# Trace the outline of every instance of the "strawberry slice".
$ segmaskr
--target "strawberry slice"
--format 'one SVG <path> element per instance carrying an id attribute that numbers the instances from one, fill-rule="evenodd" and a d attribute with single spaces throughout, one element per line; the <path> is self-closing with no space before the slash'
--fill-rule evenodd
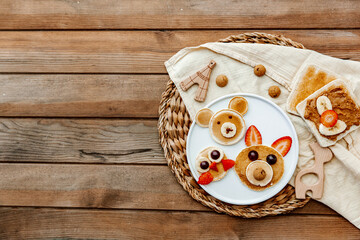
<path id="1" fill-rule="evenodd" d="M 262 137 L 258 129 L 253 125 L 251 125 L 248 129 L 245 136 L 245 144 L 248 146 L 257 145 L 262 144 Z"/>
<path id="2" fill-rule="evenodd" d="M 283 157 L 288 153 L 291 147 L 292 143 L 292 138 L 289 136 L 284 136 L 286 137 L 282 137 L 276 140 L 271 146 L 277 150 Z"/>
<path id="3" fill-rule="evenodd" d="M 199 178 L 198 182 L 199 183 L 197 184 L 206 185 L 210 183 L 213 181 L 213 177 L 211 173 L 209 172 L 204 172 L 206 173 L 202 173 Z"/>
<path id="4" fill-rule="evenodd" d="M 235 165 L 235 161 L 228 159 L 224 159 L 220 161 L 222 162 L 222 163 L 225 171 L 229 170 L 231 168 Z"/>
<path id="5" fill-rule="evenodd" d="M 216 162 L 212 162 L 210 166 L 208 167 L 211 169 L 215 171 L 218 171 L 217 164 Z"/>
<path id="6" fill-rule="evenodd" d="M 331 110 L 327 110 L 323 112 L 320 119 L 321 123 L 326 127 L 332 127 L 337 123 L 338 117 L 337 113 L 335 111 Z"/>

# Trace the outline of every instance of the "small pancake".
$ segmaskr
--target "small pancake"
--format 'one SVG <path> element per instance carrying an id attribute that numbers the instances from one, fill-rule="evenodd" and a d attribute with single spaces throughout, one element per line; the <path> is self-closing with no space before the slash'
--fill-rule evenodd
<path id="1" fill-rule="evenodd" d="M 242 116 L 245 115 L 248 110 L 248 103 L 246 99 L 242 97 L 235 97 L 231 99 L 228 106 L 229 109 L 232 109 L 240 113 Z"/>
<path id="2" fill-rule="evenodd" d="M 261 191 L 274 185 L 280 180 L 283 174 L 284 170 L 284 160 L 280 153 L 275 150 L 274 148 L 263 145 L 254 145 L 256 146 L 251 146 L 242 150 L 237 156 L 235 166 L 235 170 L 242 182 L 248 187 L 253 190 L 257 191 Z M 247 167 L 252 161 L 248 157 L 248 153 L 253 150 L 257 151 L 259 156 L 257 160 L 266 161 L 266 157 L 270 154 L 274 154 L 277 158 L 277 162 L 271 166 L 273 171 L 273 177 L 271 181 L 265 186 L 255 186 L 249 182 L 246 176 L 246 171 Z"/>
<path id="3" fill-rule="evenodd" d="M 197 112 L 195 117 L 195 121 L 199 126 L 204 127 L 208 127 L 210 120 L 213 115 L 213 112 L 208 108 L 205 108 L 201 109 Z"/>
<path id="4" fill-rule="evenodd" d="M 222 162 L 220 162 L 216 164 L 218 171 L 215 171 L 211 169 L 207 172 L 210 172 L 214 178 L 213 181 L 218 181 L 222 179 L 227 173 L 224 169 Z M 197 158 L 202 157 L 206 157 L 208 160 L 208 153 L 211 148 L 212 147 L 208 147 L 203 150 L 197 155 Z M 223 159 L 227 159 L 225 153 Z"/>
<path id="5" fill-rule="evenodd" d="M 220 144 L 225 145 L 231 145 L 236 143 L 242 139 L 245 134 L 246 127 L 245 122 L 242 116 L 237 112 L 231 109 L 223 109 L 214 114 L 211 119 L 210 122 L 209 126 L 210 134 L 214 140 Z M 221 127 L 225 122 L 229 122 L 234 124 L 236 127 L 236 133 L 233 137 L 229 138 L 224 137 L 221 133 Z"/>

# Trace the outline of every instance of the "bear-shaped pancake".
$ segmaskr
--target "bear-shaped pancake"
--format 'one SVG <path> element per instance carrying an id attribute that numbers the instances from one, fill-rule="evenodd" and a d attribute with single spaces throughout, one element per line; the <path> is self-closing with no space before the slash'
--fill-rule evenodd
<path id="1" fill-rule="evenodd" d="M 214 140 L 218 143 L 224 145 L 232 145 L 236 143 L 242 139 L 245 133 L 246 127 L 245 122 L 243 116 L 247 112 L 248 108 L 248 104 L 246 99 L 242 97 L 233 97 L 230 101 L 227 109 L 223 109 L 215 113 L 213 113 L 210 109 L 206 108 L 200 109 L 195 116 L 195 120 L 198 125 L 202 127 L 208 127 L 211 135 Z"/>
<path id="2" fill-rule="evenodd" d="M 252 124 L 247 130 L 245 138 L 245 142 L 248 147 L 242 150 L 238 155 L 235 162 L 235 170 L 242 182 L 252 190 L 261 191 L 274 185 L 280 180 L 283 175 L 284 169 L 284 161 L 283 157 L 287 154 L 291 147 L 292 143 L 292 139 L 288 136 L 282 137 L 277 140 L 270 146 L 262 145 L 262 138 L 260 133 L 256 127 Z"/>

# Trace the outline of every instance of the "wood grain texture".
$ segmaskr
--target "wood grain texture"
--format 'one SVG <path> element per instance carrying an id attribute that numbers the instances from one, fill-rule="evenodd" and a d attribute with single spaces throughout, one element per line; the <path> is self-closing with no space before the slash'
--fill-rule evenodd
<path id="1" fill-rule="evenodd" d="M 7 206 L 59 207 L 97 208 L 154 209 L 195 210 L 204 210 L 205 207 L 193 200 L 180 186 L 172 175 L 167 166 L 140 166 L 124 165 L 126 166 L 92 165 L 36 164 L 0 164 L 0 204 Z"/>
<path id="2" fill-rule="evenodd" d="M 255 219 L 248 219 L 236 218 L 211 212 L 144 211 L 139 210 L 135 211 L 122 210 L 118 211 L 90 210 L 71 210 L 14 208 L 0 208 L 0 239 L 47 239 L 51 238 L 122 239 L 195 239 L 201 237 L 201 239 L 317 239 L 360 239 L 360 233 L 356 228 L 344 219 L 338 216 L 302 216 L 288 215 Z"/>
<path id="3" fill-rule="evenodd" d="M 0 162 L 31 162 L 64 163 L 90 163 L 115 164 L 120 163 L 143 164 L 158 164 L 165 165 L 166 163 L 163 152 L 160 146 L 158 138 L 157 124 L 157 120 L 121 120 L 117 119 L 111 120 L 91 119 L 93 120 L 69 119 L 4 119 L 0 119 Z"/>
<path id="4" fill-rule="evenodd" d="M 25 2 L 18 0 L 2 0 L 0 11 L 0 29 L 195 29 L 205 29 L 214 28 L 218 29 L 259 28 L 351 28 L 360 27 L 360 2 L 348 0 L 294 1 L 289 0 L 279 1 L 274 0 L 268 1 L 255 0 L 249 1 L 244 0 L 225 3 L 221 0 L 205 1 L 170 0 L 166 1 L 156 0 L 152 1 L 142 0 L 125 0 L 121 1 L 111 0 L 104 0 L 100 1 L 94 0 L 69 1 L 63 0 L 29 0 Z"/>
<path id="5" fill-rule="evenodd" d="M 194 201 L 182 188 L 177 182 L 167 166 L 106 165 L 60 164 L 30 164 L 0 163 L 0 205 L 7 206 L 57 207 L 81 208 L 154 209 L 160 210 L 207 211 L 211 210 Z M 313 201 L 309 206 L 303 209 L 298 209 L 294 214 L 312 214 L 335 215 L 336 213 L 323 205 Z"/>
<path id="6" fill-rule="evenodd" d="M 145 170 L 147 164 L 165 165 L 166 162 L 158 141 L 157 124 L 156 120 L 109 120 L 57 119 L 28 119 L 0 119 L 0 161 L 9 163 L 13 162 L 46 163 L 77 163 L 82 164 L 86 163 L 117 164 L 142 164 Z M 32 200 L 42 194 L 35 191 L 22 191 L 21 196 L 25 201 L 20 205 L 37 204 L 55 207 L 65 207 L 53 199 L 58 198 L 65 202 L 67 198 L 72 199 L 67 206 L 76 207 L 84 207 L 80 200 L 82 192 L 54 195 L 50 191 L 45 194 L 51 196 L 40 201 L 32 202 Z M 308 213 L 317 214 L 337 214 L 320 203 L 313 201 L 302 209 L 298 209 L 295 213 L 304 214 Z M 167 168 L 154 169 L 158 181 L 174 184 L 174 188 L 178 190 L 182 188 L 175 181 L 173 176 Z M 14 173 L 14 177 L 21 177 L 17 180 L 0 178 L 4 186 L 10 181 L 15 184 L 8 193 L 17 195 L 15 190 L 23 184 L 22 176 Z M 41 189 L 42 181 L 57 185 L 65 186 L 67 184 L 54 179 L 49 182 L 46 176 L 36 176 L 38 181 L 31 183 Z M 64 165 L 66 170 L 58 173 L 58 178 L 66 179 L 73 174 L 66 171 L 74 165 Z M 196 204 L 189 198 L 187 203 L 191 206 L 184 210 L 203 210 L 200 204 Z M 187 198 L 187 193 L 181 190 L 175 192 L 178 196 L 173 198 L 181 201 Z M 142 177 L 134 182 L 122 182 L 121 186 L 134 186 L 134 190 L 138 188 L 137 181 L 142 181 Z M 31 178 L 33 171 L 38 172 L 37 168 L 30 167 L 25 178 Z M 132 166 L 126 166 L 134 176 L 140 176 L 141 172 L 133 171 Z M 162 189 L 167 185 L 160 184 L 158 189 L 166 195 L 169 188 Z M 152 199 L 156 202 L 156 196 L 149 191 L 145 199 Z M 101 183 L 108 182 L 101 173 L 97 178 Z M 101 200 L 107 193 L 105 191 L 96 193 Z M 15 205 L 11 200 L 4 200 L 7 204 L 0 201 L 2 205 Z M 150 202 L 148 208 L 155 209 L 159 205 Z M 89 165 L 76 165 L 78 170 L 84 166 L 85 172 Z M 13 168 L 23 170 L 22 165 L 16 164 Z M 48 167 L 54 171 L 57 165 Z M 110 183 L 105 186 L 112 191 Z M 41 164 L 42 168 L 47 169 L 47 165 Z M 95 168 L 101 169 L 102 165 L 96 165 Z M 173 205 L 183 207 L 182 203 Z M 117 205 L 109 205 L 110 209 Z M 124 194 L 118 193 L 120 198 Z M 72 178 L 77 178 L 76 173 Z M 132 197 L 128 201 L 134 201 Z M 37 166 L 35 163 L 30 166 Z M 135 191 L 142 191 L 141 188 Z M 140 203 L 135 205 L 139 207 Z"/>
<path id="7" fill-rule="evenodd" d="M 213 31 L 93 31 L 5 31 L 0 34 L 0 73 L 158 73 L 166 73 L 163 63 L 179 50 L 185 47 L 198 45 L 204 43 L 218 40 L 227 36 L 241 33 L 245 30 L 221 30 Z M 336 57 L 355 60 L 360 60 L 360 30 L 276 30 L 264 32 L 279 34 L 280 33 L 293 40 L 303 43 L 307 48 Z M 255 30 L 248 30 L 244 32 L 252 32 Z"/>
<path id="8" fill-rule="evenodd" d="M 215 213 L 192 199 L 179 185 L 167 166 L 158 141 L 156 122 L 158 104 L 168 78 L 163 63 L 180 49 L 220 39 L 234 34 L 257 31 L 284 35 L 303 44 L 309 49 L 344 59 L 360 60 L 360 5 L 359 1 L 309 0 L 295 2 L 290 0 L 276 1 L 247 0 L 226 2 L 220 0 L 202 1 L 169 0 L 165 1 L 129 0 L 81 0 L 77 1 L 59 0 L 3 0 L 0 4 L 0 39 L 0 213 L 0 239 L 47 239 L 51 238 L 144 239 L 154 238 L 173 239 L 196 238 L 235 239 L 241 238 L 258 239 L 272 237 L 279 239 L 315 238 L 320 239 L 360 239 L 360 232 L 337 213 L 320 203 L 313 201 L 289 215 L 248 220 Z M 4 118 L 21 116 L 41 118 Z M 90 117 L 94 119 L 79 119 L 70 117 Z M 200 227 L 203 222 L 212 227 Z"/>
<path id="9" fill-rule="evenodd" d="M 161 93 L 165 90 L 167 81 L 170 78 L 166 75 L 117 75 L 63 74 L 59 75 L 51 74 L 44 75 L 40 74 L 0 74 L 0 116 L 35 116 L 58 117 L 138 117 L 145 118 L 158 116 L 158 107 L 161 97 Z"/>

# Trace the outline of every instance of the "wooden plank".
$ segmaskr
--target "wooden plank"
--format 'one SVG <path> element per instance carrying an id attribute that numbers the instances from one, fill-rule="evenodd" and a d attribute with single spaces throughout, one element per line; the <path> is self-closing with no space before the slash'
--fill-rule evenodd
<path id="1" fill-rule="evenodd" d="M 196 212 L 150 211 L 135 211 L 123 210 L 117 211 L 65 209 L 0 208 L 0 239 L 44 239 L 55 238 L 125 239 L 195 239 L 200 237 L 204 239 L 318 239 L 360 239 L 360 234 L 359 230 L 340 216 L 299 216 L 289 215 L 263 218 L 259 219 L 242 219 L 214 213 Z"/>
<path id="2" fill-rule="evenodd" d="M 22 74 L 16 75 L 10 74 L 0 75 L 0 116 L 35 116 L 58 117 L 138 117 L 145 118 L 158 116 L 158 108 L 161 97 L 161 93 L 165 90 L 167 81 L 170 78 L 166 75 L 108 75 L 72 74 L 54 75 Z"/>
<path id="3" fill-rule="evenodd" d="M 18 164 L 0 163 L 0 205 L 7 206 L 59 207 L 96 208 L 149 209 L 192 210 L 211 211 L 195 201 L 188 195 L 176 181 L 168 166 L 105 165 L 53 164 Z M 297 210 L 295 214 L 317 214 L 336 215 L 336 213 L 323 205 L 313 202 L 306 208 Z"/>
<path id="4" fill-rule="evenodd" d="M 246 1 L 233 1 L 224 5 L 223 0 L 203 1 L 167 0 L 169 1 L 125 0 L 121 1 L 111 0 L 98 1 L 94 0 L 79 1 L 51 0 L 29 0 L 25 2 L 18 0 L 2 0 L 0 11 L 0 29 L 194 29 L 224 28 L 222 29 L 255 28 L 352 28 L 360 27 L 360 2 L 348 0 L 341 1 L 337 0 L 321 0 L 316 2 L 309 0 L 295 2 L 290 0 L 282 1 L 273 0 L 264 2 L 260 0 Z"/>
<path id="5" fill-rule="evenodd" d="M 0 205 L 11 206 L 61 207 L 96 208 L 147 209 L 200 210 L 204 210 L 204 207 L 193 200 L 189 196 L 176 181 L 170 170 L 165 166 L 141 166 L 127 165 L 123 166 L 111 165 L 80 165 L 48 164 L 6 164 L 2 163 L 0 167 Z"/>
<path id="6" fill-rule="evenodd" d="M 90 120 L 74 119 L 35 119 L 28 118 L 24 119 L 0 119 L 0 162 L 36 162 L 59 163 L 90 163 L 115 164 L 120 163 L 143 164 L 157 164 L 166 165 L 164 155 L 160 146 L 156 120 L 106 120 L 94 119 Z"/>
<path id="7" fill-rule="evenodd" d="M 158 141 L 157 124 L 156 120 L 101 120 L 95 119 L 91 120 L 77 119 L 0 119 L 0 161 L 5 162 L 74 163 L 133 164 L 152 164 L 165 165 L 166 161 Z M 294 212 L 298 214 L 337 214 L 319 202 L 312 201 L 303 208 Z M 175 181 L 169 169 L 160 168 L 155 170 L 157 176 L 161 176 L 163 182 L 174 183 L 174 189 L 182 189 Z M 29 201 L 39 195 L 31 191 L 23 193 Z M 64 206 L 52 202 L 54 198 L 59 196 L 44 200 L 46 206 Z M 187 192 L 182 191 L 176 191 L 177 199 L 186 199 Z M 205 210 L 198 204 L 191 204 L 189 210 Z M 30 176 L 38 170 L 30 168 L 26 176 Z M 41 181 L 46 181 L 42 175 L 34 185 L 41 185 Z M 81 202 L 76 201 L 67 206 L 79 206 Z M 147 192 L 147 199 L 157 199 Z M 21 179 L 13 182 L 22 186 Z M 150 203 L 149 208 L 156 208 L 156 204 Z M 64 178 L 72 174 L 65 171 Z M 7 185 L 7 179 L 3 179 L 3 184 Z M 17 188 L 15 185 L 11 190 L 16 192 Z M 67 195 L 61 194 L 64 199 L 72 194 Z M 55 184 L 65 184 L 55 180 Z M 169 188 L 163 189 L 165 195 Z M 14 165 L 13 168 L 17 169 L 20 165 Z M 136 189 L 138 182 L 133 182 Z M 27 201 L 22 203 L 28 205 Z M 99 182 L 106 182 L 105 179 Z M 14 173 L 14 177 L 19 176 Z M 102 178 L 101 174 L 98 178 Z"/>
<path id="8" fill-rule="evenodd" d="M 320 202 L 317 201 L 312 199 L 302 208 L 298 208 L 294 210 L 291 214 L 305 214 L 324 215 L 339 215 L 336 212 Z"/>
<path id="9" fill-rule="evenodd" d="M 92 31 L 18 31 L 2 32 L 0 36 L 0 73 L 124 73 L 166 73 L 163 63 L 179 50 L 185 47 L 198 45 L 207 42 L 216 41 L 227 36 L 244 32 L 244 30 L 222 30 L 224 31 L 216 30 L 212 31 Z M 355 60 L 360 60 L 360 30 L 276 30 L 263 32 L 274 33 L 281 33 L 295 41 L 301 42 L 308 48 L 336 57 Z M 248 30 L 245 32 L 251 32 L 257 30 Z"/>

